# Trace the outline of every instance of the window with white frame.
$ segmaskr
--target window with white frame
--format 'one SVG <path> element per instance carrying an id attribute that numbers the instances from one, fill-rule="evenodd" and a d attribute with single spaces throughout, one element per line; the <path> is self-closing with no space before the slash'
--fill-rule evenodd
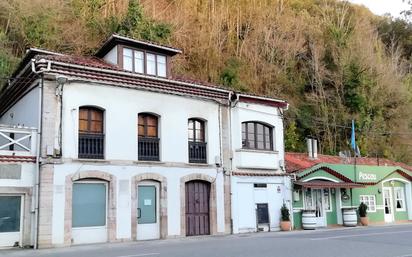
<path id="1" fill-rule="evenodd" d="M 404 188 L 402 187 L 395 187 L 394 190 L 395 197 L 396 209 L 398 211 L 404 211 L 405 209 L 405 203 Z"/>
<path id="2" fill-rule="evenodd" d="M 162 77 L 166 77 L 166 57 L 161 55 L 157 55 L 157 75 Z"/>
<path id="3" fill-rule="evenodd" d="M 129 48 L 123 48 L 123 69 L 129 71 L 140 73 L 145 73 L 151 75 L 162 77 L 167 77 L 167 57 L 164 55 L 152 53 L 141 50 L 136 50 Z"/>
<path id="4" fill-rule="evenodd" d="M 362 202 L 367 205 L 368 209 L 368 211 L 372 212 L 376 212 L 376 202 L 375 195 L 360 195 L 360 202 Z"/>
<path id="5" fill-rule="evenodd" d="M 141 51 L 134 51 L 134 71 L 138 73 L 144 73 L 144 53 Z"/>
<path id="6" fill-rule="evenodd" d="M 310 188 L 306 188 L 305 190 L 304 188 L 304 208 L 307 210 L 314 210 L 314 208 L 315 208 L 313 203 L 312 192 Z"/>
<path id="7" fill-rule="evenodd" d="M 323 189 L 324 198 L 324 202 L 325 208 L 324 206 L 325 211 L 329 211 L 328 212 L 332 211 L 331 197 L 331 193 L 329 188 L 324 188 L 326 189 Z"/>
<path id="8" fill-rule="evenodd" d="M 123 66 L 124 70 L 131 71 L 133 71 L 133 51 L 130 49 L 125 48 L 123 52 Z"/>
<path id="9" fill-rule="evenodd" d="M 153 54 L 148 54 L 150 53 L 146 54 L 146 68 L 147 74 L 152 75 L 156 75 L 156 56 Z"/>

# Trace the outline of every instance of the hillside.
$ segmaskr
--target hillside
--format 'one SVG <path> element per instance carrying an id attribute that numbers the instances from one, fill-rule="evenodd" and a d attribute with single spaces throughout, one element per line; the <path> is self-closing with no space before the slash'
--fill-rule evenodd
<path id="1" fill-rule="evenodd" d="M 288 151 L 303 151 L 305 147 L 304 137 L 312 135 L 321 141 L 321 151 L 326 154 L 336 154 L 340 151 L 349 149 L 351 119 L 355 119 L 357 126 L 357 139 L 362 155 L 385 157 L 412 163 L 412 78 L 409 74 L 412 49 L 412 25 L 408 22 L 387 17 L 377 17 L 364 8 L 335 0 L 160 0 L 153 1 L 99 0 L 0 0 L 0 75 L 5 81 L 27 47 L 32 46 L 76 54 L 91 54 L 107 36 L 113 33 L 169 44 L 183 49 L 184 54 L 174 59 L 174 74 L 221 84 L 234 89 L 287 99 L 292 106 L 285 116 L 286 126 L 286 145 Z"/>

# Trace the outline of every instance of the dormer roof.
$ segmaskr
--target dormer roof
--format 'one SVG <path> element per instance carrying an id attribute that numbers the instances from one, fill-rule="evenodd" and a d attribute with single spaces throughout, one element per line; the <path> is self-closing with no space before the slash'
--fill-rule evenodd
<path id="1" fill-rule="evenodd" d="M 102 58 L 111 50 L 118 45 L 122 45 L 134 48 L 143 49 L 154 52 L 161 53 L 166 55 L 171 56 L 182 53 L 182 50 L 172 47 L 151 42 L 140 40 L 133 39 L 115 34 L 113 34 L 102 46 L 95 55 L 97 57 Z"/>

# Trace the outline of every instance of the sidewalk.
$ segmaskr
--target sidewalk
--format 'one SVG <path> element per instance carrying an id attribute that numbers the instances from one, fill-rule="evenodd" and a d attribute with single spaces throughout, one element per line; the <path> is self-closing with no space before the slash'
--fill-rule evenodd
<path id="1" fill-rule="evenodd" d="M 389 229 L 399 227 L 412 227 L 412 222 L 408 222 L 406 223 L 382 224 L 374 224 L 370 226 L 342 227 L 344 226 L 319 228 L 315 230 L 296 230 L 285 232 L 281 231 L 263 232 L 236 234 L 203 236 L 176 238 L 144 241 L 135 241 L 119 242 L 96 244 L 78 245 L 67 247 L 61 247 L 35 250 L 31 249 L 15 248 L 1 249 L 0 252 L 2 256 L 40 256 L 52 254 L 57 257 L 59 253 L 65 254 L 74 253 L 80 251 L 85 252 L 94 251 L 97 249 L 102 250 L 106 249 L 112 251 L 120 250 L 126 248 L 137 248 L 135 247 L 152 248 L 163 247 L 167 245 L 187 244 L 203 242 L 207 243 L 211 243 L 222 240 L 250 239 L 269 238 L 286 238 L 307 237 L 311 235 L 316 235 L 324 233 L 331 234 L 346 231 L 357 231 L 376 230 L 382 228 Z M 83 257 L 83 255 L 77 257 Z"/>

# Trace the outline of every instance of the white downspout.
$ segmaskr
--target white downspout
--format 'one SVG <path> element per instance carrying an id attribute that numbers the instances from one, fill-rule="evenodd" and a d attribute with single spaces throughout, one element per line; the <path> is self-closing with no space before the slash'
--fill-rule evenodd
<path id="1" fill-rule="evenodd" d="M 42 123 L 43 101 L 43 92 L 44 82 L 43 73 L 51 70 L 51 62 L 48 62 L 47 68 L 36 72 L 35 62 L 32 58 L 31 63 L 32 72 L 41 76 L 41 80 L 39 84 L 39 96 L 38 119 L 37 137 L 36 154 L 36 163 L 35 182 L 34 203 L 35 201 L 34 208 L 34 216 L 35 214 L 34 223 L 34 249 L 38 249 L 38 236 L 39 214 L 39 201 L 40 179 L 40 164 L 41 152 L 42 130 Z"/>

